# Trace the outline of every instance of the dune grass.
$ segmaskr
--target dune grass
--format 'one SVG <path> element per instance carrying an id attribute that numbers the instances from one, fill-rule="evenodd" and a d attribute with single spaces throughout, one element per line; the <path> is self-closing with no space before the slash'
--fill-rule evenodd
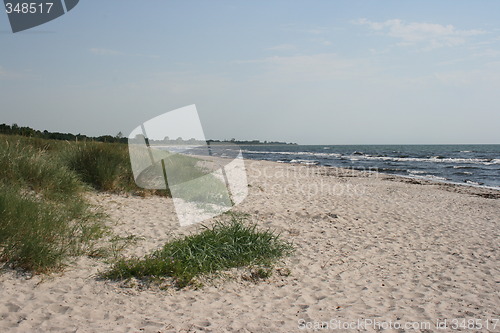
<path id="1" fill-rule="evenodd" d="M 102 236 L 106 230 L 84 202 L 79 200 L 72 201 L 68 200 L 63 206 L 49 201 L 41 200 L 28 194 L 20 194 L 18 189 L 8 188 L 0 185 L 0 261 L 8 263 L 15 268 L 19 268 L 36 273 L 42 273 L 62 269 L 68 257 L 83 254 L 92 248 L 92 242 Z"/>
<path id="2" fill-rule="evenodd" d="M 172 277 L 180 288 L 189 285 L 195 277 L 237 267 L 255 265 L 270 266 L 278 259 L 291 253 L 293 249 L 291 244 L 281 239 L 279 235 L 269 230 L 258 230 L 255 224 L 247 224 L 241 216 L 231 215 L 231 220 L 224 222 L 218 222 L 211 227 L 203 227 L 204 230 L 196 234 L 173 240 L 167 243 L 160 249 L 143 258 L 119 259 L 110 270 L 102 274 L 103 278 L 119 280 L 133 278 L 151 278 Z"/>
<path id="3" fill-rule="evenodd" d="M 108 191 L 114 190 L 124 185 L 127 180 L 125 176 L 127 164 L 129 164 L 128 155 L 127 151 L 119 144 L 91 143 L 84 143 L 74 144 L 67 148 L 63 153 L 63 159 L 69 168 L 78 174 L 82 181 L 92 186 L 97 190 Z"/>
<path id="4" fill-rule="evenodd" d="M 37 273 L 61 269 L 69 256 L 85 253 L 92 245 L 93 241 L 100 237 L 106 230 L 82 195 L 88 187 L 79 180 L 77 175 L 66 167 L 57 156 L 45 149 L 26 144 L 26 139 L 1 136 L 0 141 L 0 261 L 7 263 L 13 267 L 20 268 Z"/>
<path id="5" fill-rule="evenodd" d="M 113 192 L 126 192 L 142 195 L 152 194 L 168 196 L 169 190 L 145 190 L 137 187 L 134 181 L 130 164 L 127 145 L 118 143 L 78 142 L 60 141 L 9 135 L 0 135 L 0 261 L 14 268 L 20 268 L 37 274 L 62 269 L 71 256 L 86 254 L 93 255 L 98 252 L 94 247 L 96 240 L 109 233 L 104 224 L 102 214 L 98 214 L 84 198 L 84 194 L 91 189 Z"/>
<path id="6" fill-rule="evenodd" d="M 137 186 L 134 180 L 129 157 L 128 145 L 117 143 L 83 142 L 85 143 L 74 143 L 66 147 L 60 153 L 64 163 L 79 176 L 82 181 L 97 190 L 112 192 L 129 192 L 142 195 L 147 194 L 170 196 L 169 190 L 145 190 Z"/>
<path id="7" fill-rule="evenodd" d="M 25 144 L 25 139 L 20 141 L 16 137 L 11 138 L 4 137 L 0 139 L 0 183 L 12 186 L 18 186 L 25 189 L 33 191 L 42 195 L 47 199 L 64 200 L 76 193 L 80 193 L 85 189 L 85 185 L 80 182 L 77 175 L 63 165 L 62 161 L 52 154 L 44 150 Z"/>
<path id="8" fill-rule="evenodd" d="M 138 187 L 134 181 L 129 156 L 128 145 L 120 143 L 106 143 L 89 141 L 83 142 L 71 142 L 18 136 L 0 135 L 0 142 L 8 147 L 11 156 L 19 151 L 25 150 L 38 156 L 43 156 L 44 162 L 40 159 L 30 163 L 26 163 L 27 154 L 16 155 L 18 159 L 12 170 L 29 168 L 33 165 L 38 168 L 41 161 L 49 166 L 43 170 L 55 170 L 49 164 L 57 163 L 65 166 L 66 172 L 70 172 L 79 185 L 89 186 L 97 191 L 120 192 L 126 192 L 141 195 L 153 195 L 170 196 L 169 190 L 146 190 Z M 0 169 L 0 178 L 16 183 L 19 179 L 16 175 L 2 173 Z M 54 180 L 49 174 L 40 174 L 38 178 L 41 182 L 45 179 L 52 183 Z M 75 181 L 69 183 L 74 186 Z M 24 174 L 33 174 L 28 171 Z"/>

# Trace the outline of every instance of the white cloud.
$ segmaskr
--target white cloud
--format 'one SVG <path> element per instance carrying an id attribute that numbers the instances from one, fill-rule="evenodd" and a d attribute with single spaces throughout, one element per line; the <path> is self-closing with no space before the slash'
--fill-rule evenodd
<path id="1" fill-rule="evenodd" d="M 364 18 L 353 22 L 360 25 L 367 25 L 371 30 L 400 40 L 399 45 L 423 45 L 426 50 L 442 47 L 450 47 L 460 45 L 466 42 L 467 37 L 476 36 L 487 32 L 475 29 L 471 30 L 458 30 L 452 25 L 445 25 L 421 22 L 415 22 L 407 23 L 399 19 L 393 19 L 382 22 L 374 22 Z"/>

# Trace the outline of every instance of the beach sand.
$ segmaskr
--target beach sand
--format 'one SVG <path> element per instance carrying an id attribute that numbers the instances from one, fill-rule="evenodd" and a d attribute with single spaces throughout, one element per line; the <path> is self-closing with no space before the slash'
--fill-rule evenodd
<path id="1" fill-rule="evenodd" d="M 291 275 L 275 273 L 270 279 L 257 282 L 234 279 L 215 281 L 198 290 L 191 288 L 185 290 L 145 288 L 97 279 L 96 274 L 110 266 L 103 259 L 79 258 L 62 273 L 34 277 L 8 270 L 0 274 L 0 332 L 294 332 L 317 331 L 356 332 L 415 332 L 458 331 L 500 332 L 500 281 L 500 203 L 498 191 L 420 181 L 378 174 L 259 161 L 246 161 L 250 194 L 234 211 L 248 213 L 250 221 L 275 230 L 296 246 L 296 253 L 279 264 L 291 271 Z M 125 250 L 125 256 L 144 255 L 176 236 L 196 231 L 200 225 L 181 228 L 177 222 L 171 200 L 159 197 L 140 197 L 93 193 L 90 198 L 110 215 L 110 224 L 115 233 L 122 236 L 133 234 L 144 238 Z M 475 319 L 475 329 L 436 330 L 436 320 L 451 325 L 456 318 Z M 339 322 L 353 329 L 334 329 Z M 413 330 L 402 325 L 415 325 Z"/>

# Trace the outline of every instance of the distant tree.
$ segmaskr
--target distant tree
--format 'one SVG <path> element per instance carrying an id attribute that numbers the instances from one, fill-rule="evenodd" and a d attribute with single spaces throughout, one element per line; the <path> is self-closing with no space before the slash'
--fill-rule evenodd
<path id="1" fill-rule="evenodd" d="M 10 126 L 5 124 L 1 124 L 0 127 L 0 133 L 9 134 L 10 134 L 11 131 L 11 127 Z"/>
<path id="2" fill-rule="evenodd" d="M 97 141 L 102 142 L 114 142 L 116 141 L 115 138 L 110 135 L 105 135 L 103 136 L 99 136 L 97 139 Z"/>

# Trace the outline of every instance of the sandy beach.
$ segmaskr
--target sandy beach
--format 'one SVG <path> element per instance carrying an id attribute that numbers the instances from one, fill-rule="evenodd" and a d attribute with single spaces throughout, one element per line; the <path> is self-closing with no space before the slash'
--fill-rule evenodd
<path id="1" fill-rule="evenodd" d="M 500 199 L 499 191 L 429 182 L 373 173 L 246 160 L 250 195 L 234 211 L 248 213 L 250 221 L 275 230 L 296 246 L 296 253 L 279 265 L 291 271 L 290 275 L 277 272 L 268 280 L 254 282 L 241 279 L 217 280 L 200 289 L 189 288 L 184 290 L 149 288 L 97 279 L 97 273 L 110 266 L 104 259 L 79 258 L 62 273 L 32 277 L 9 269 L 0 274 L 0 332 L 279 332 L 331 331 L 346 332 L 434 332 L 439 331 L 500 332 Z M 95 193 L 89 198 L 109 215 L 109 223 L 115 233 L 121 236 L 135 235 L 142 238 L 124 251 L 126 256 L 141 256 L 159 247 L 173 237 L 197 231 L 200 226 L 179 227 L 171 200 L 160 197 L 140 197 Z M 438 329 L 445 322 L 447 329 Z"/>

